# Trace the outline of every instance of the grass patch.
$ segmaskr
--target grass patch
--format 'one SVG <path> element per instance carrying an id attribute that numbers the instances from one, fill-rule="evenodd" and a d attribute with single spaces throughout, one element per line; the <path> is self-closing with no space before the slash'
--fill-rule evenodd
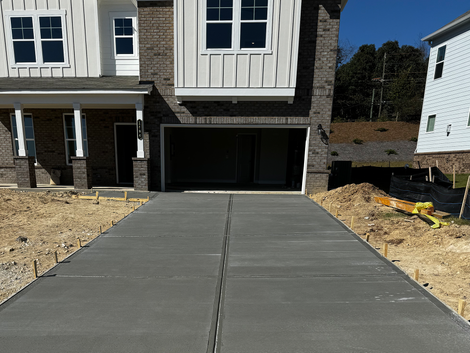
<path id="1" fill-rule="evenodd" d="M 398 212 L 388 212 L 380 214 L 379 213 L 378 217 L 385 220 L 390 220 L 397 219 L 406 218 L 409 216 L 405 214 Z"/>
<path id="2" fill-rule="evenodd" d="M 462 219 L 458 219 L 460 218 L 456 217 L 450 216 L 452 217 L 448 217 L 442 220 L 445 222 L 452 223 L 453 221 L 453 224 L 464 226 L 462 225 L 470 225 L 470 220 Z"/>
<path id="3" fill-rule="evenodd" d="M 390 163 L 390 167 L 404 167 L 407 163 L 409 167 L 412 167 L 413 163 L 413 161 L 389 161 L 391 162 L 385 161 L 381 161 L 383 162 L 352 162 L 352 166 L 355 167 L 373 166 L 374 167 L 389 167 L 389 163 Z"/>
<path id="4" fill-rule="evenodd" d="M 456 188 L 463 188 L 466 186 L 468 178 L 470 174 L 456 174 Z M 448 178 L 451 182 L 453 178 L 453 174 L 445 174 L 447 178 Z"/>

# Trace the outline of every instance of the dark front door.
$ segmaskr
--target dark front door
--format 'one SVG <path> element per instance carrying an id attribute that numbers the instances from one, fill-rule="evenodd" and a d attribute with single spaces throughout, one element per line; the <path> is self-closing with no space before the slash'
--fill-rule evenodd
<path id="1" fill-rule="evenodd" d="M 256 135 L 252 134 L 237 134 L 237 182 L 243 184 L 250 183 L 254 182 L 255 162 L 256 140 Z"/>
<path id="2" fill-rule="evenodd" d="M 136 157 L 137 149 L 137 133 L 135 124 L 116 124 L 115 127 L 116 136 L 117 172 L 117 179 L 119 184 L 133 184 L 133 163 L 132 158 Z"/>

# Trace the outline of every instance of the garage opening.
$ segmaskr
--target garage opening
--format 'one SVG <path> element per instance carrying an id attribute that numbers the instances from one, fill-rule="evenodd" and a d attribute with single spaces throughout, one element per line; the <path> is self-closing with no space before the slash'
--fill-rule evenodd
<path id="1" fill-rule="evenodd" d="M 304 172 L 305 152 L 307 133 L 307 128 L 228 128 L 184 127 L 164 126 L 163 131 L 163 172 L 164 178 L 163 185 L 165 190 L 233 190 L 264 191 L 301 191 Z"/>

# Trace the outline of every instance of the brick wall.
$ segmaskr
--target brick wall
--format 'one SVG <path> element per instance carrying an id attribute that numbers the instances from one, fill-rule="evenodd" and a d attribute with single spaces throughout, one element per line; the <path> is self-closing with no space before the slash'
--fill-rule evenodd
<path id="1" fill-rule="evenodd" d="M 310 136 L 309 149 L 307 189 L 313 192 L 327 189 L 327 178 L 325 174 L 328 148 L 320 140 L 316 132 L 318 123 L 322 125 L 328 133 L 331 114 L 340 12 L 338 0 L 303 1 L 300 48 L 296 94 L 294 104 L 290 105 L 285 102 L 240 102 L 236 105 L 229 102 L 189 102 L 179 105 L 174 94 L 174 47 L 173 1 L 139 2 L 140 62 L 140 81 L 154 81 L 156 88 L 151 96 L 146 96 L 144 113 L 146 137 L 145 142 L 146 153 L 150 158 L 151 188 L 160 188 L 160 123 L 187 124 L 268 124 L 311 125 L 313 129 Z"/>
<path id="2" fill-rule="evenodd" d="M 439 168 L 443 173 L 453 173 L 453 169 L 454 165 L 457 174 L 462 173 L 470 173 L 470 151 L 458 151 L 454 152 L 428 153 L 415 154 L 414 159 L 413 168 L 425 168 L 432 167 L 436 166 L 436 161 Z"/>

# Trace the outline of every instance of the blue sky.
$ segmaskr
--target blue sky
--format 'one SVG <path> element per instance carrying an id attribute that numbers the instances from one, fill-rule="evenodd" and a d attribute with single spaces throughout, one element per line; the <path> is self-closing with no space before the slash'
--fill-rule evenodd
<path id="1" fill-rule="evenodd" d="M 357 48 L 364 44 L 375 44 L 377 49 L 385 42 L 389 40 L 398 40 L 400 46 L 406 44 L 416 46 L 422 37 L 432 33 L 464 13 L 470 10 L 470 0 L 353 0 L 349 0 L 341 16 L 339 41 L 348 41 Z"/>

